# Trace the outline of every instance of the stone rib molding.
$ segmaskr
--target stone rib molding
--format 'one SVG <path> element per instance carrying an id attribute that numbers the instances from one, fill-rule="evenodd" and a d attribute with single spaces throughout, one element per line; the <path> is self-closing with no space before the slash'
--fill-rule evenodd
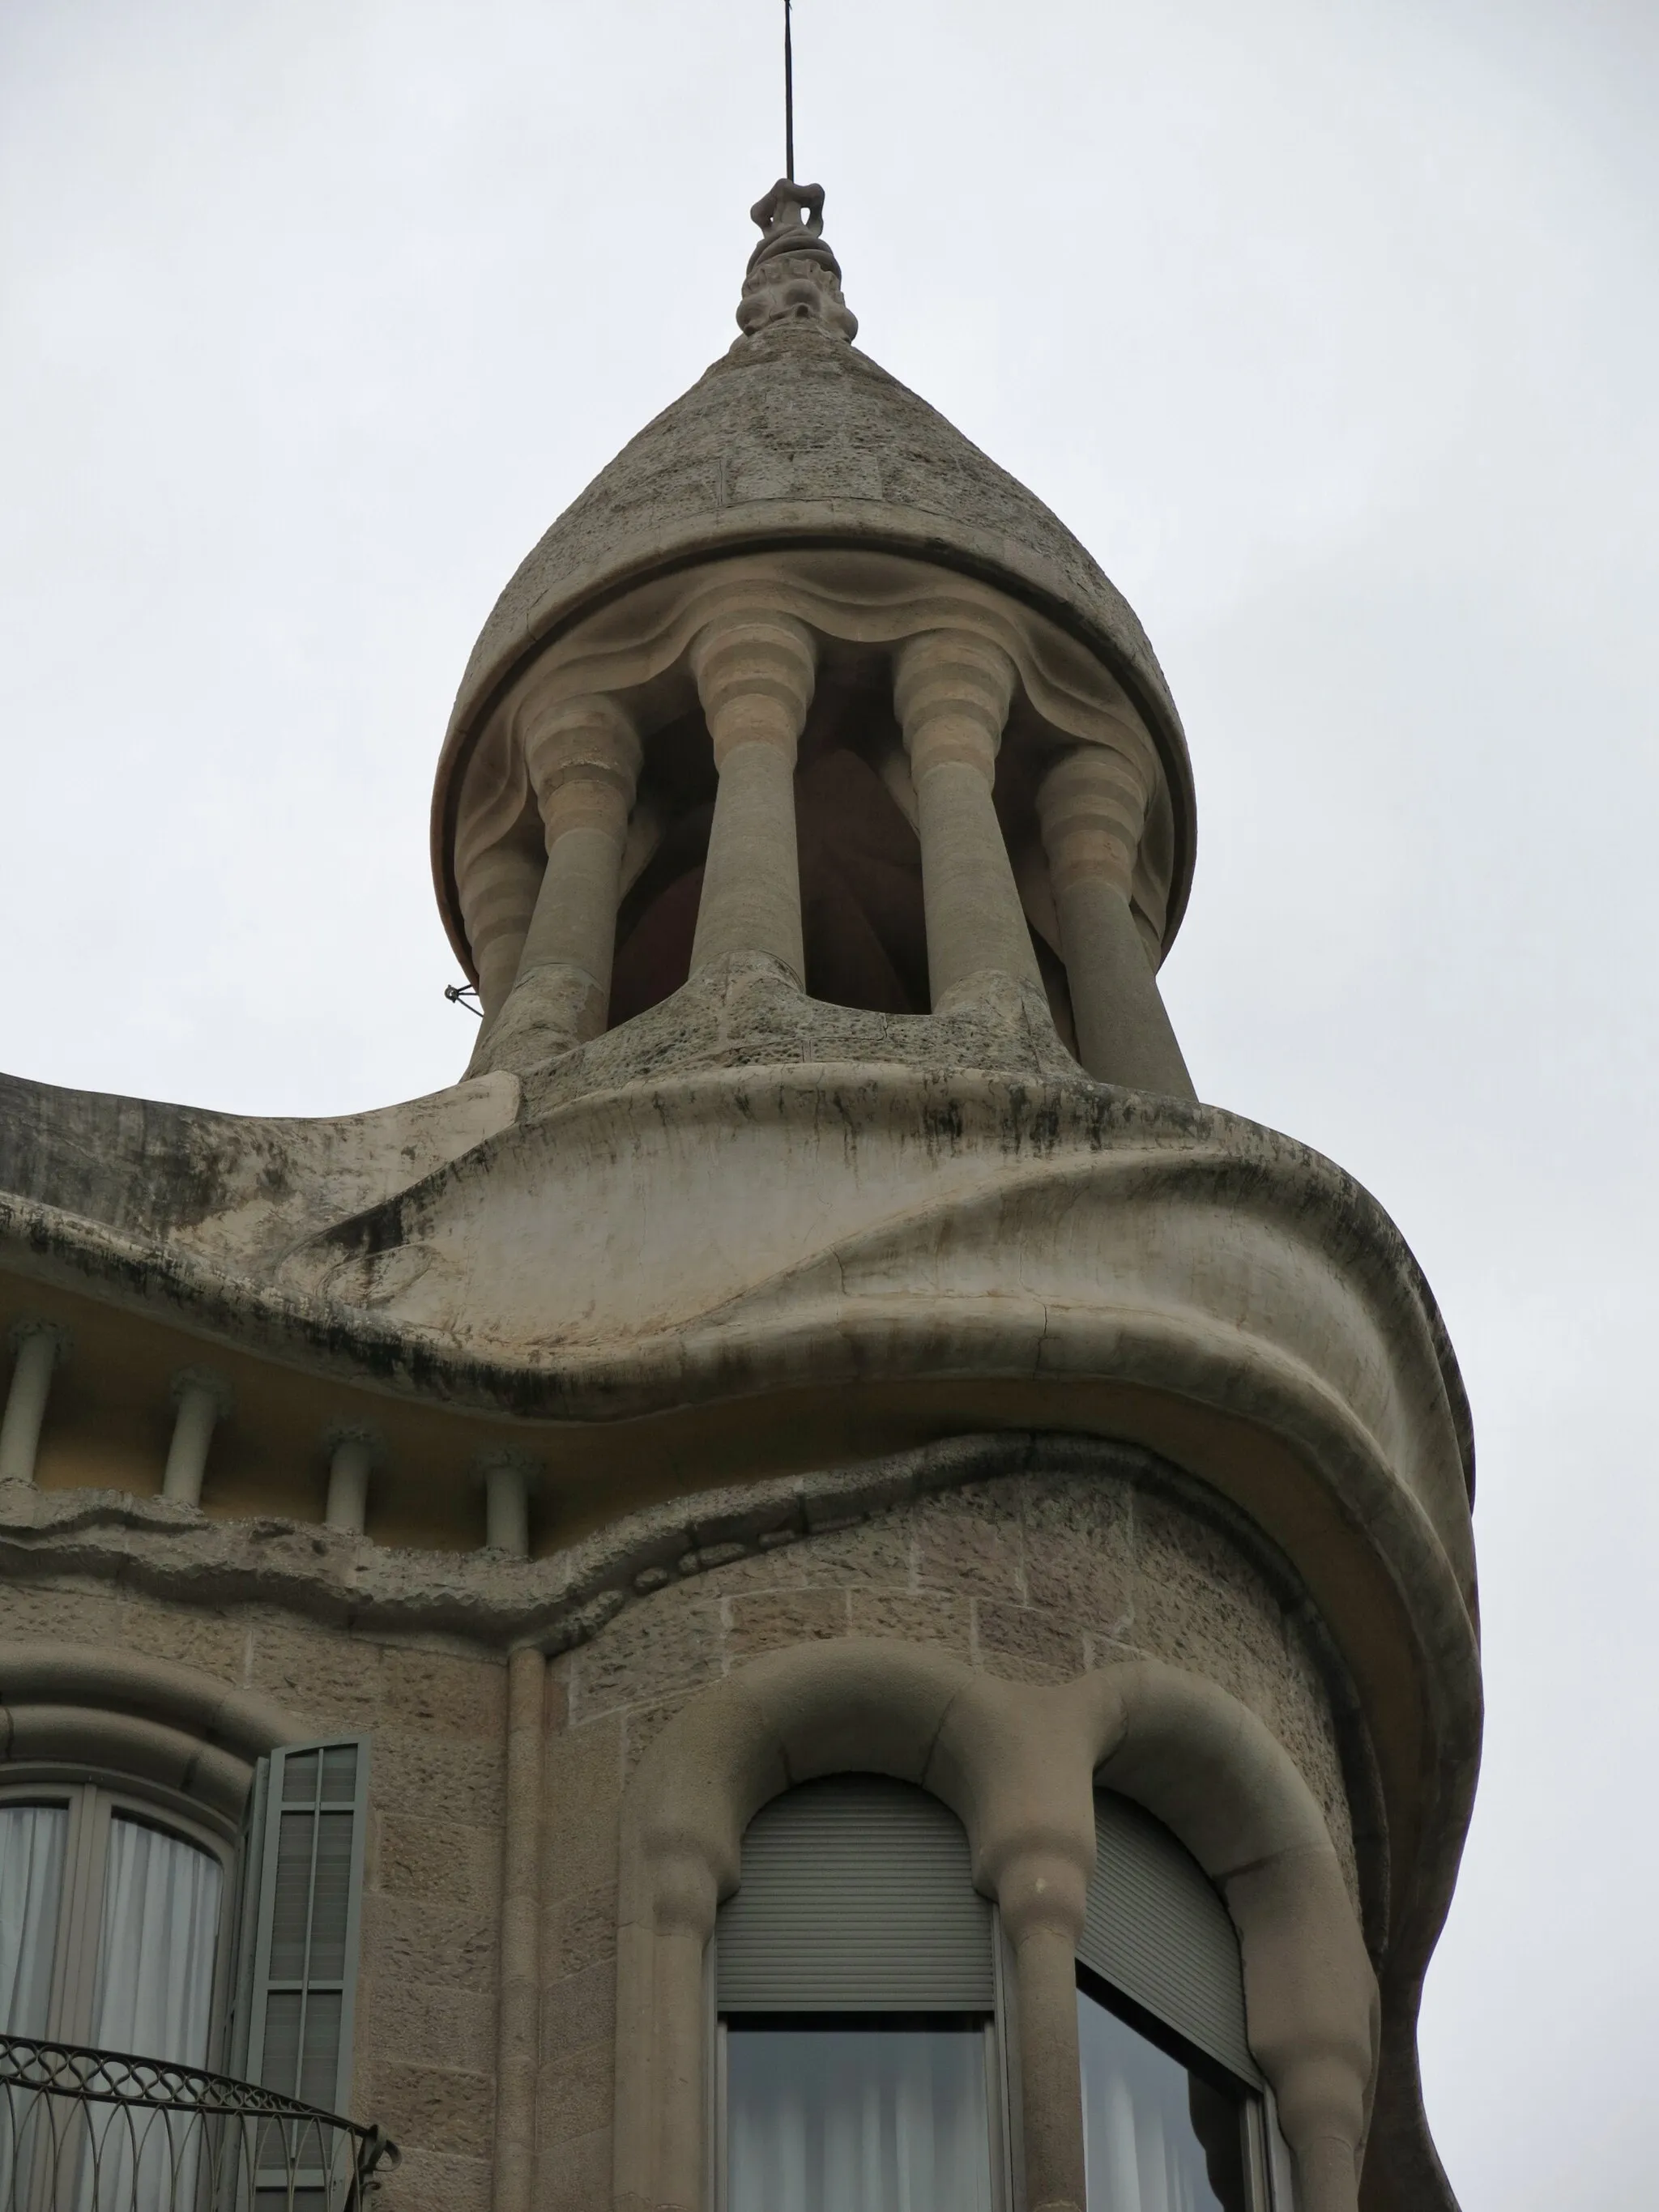
<path id="1" fill-rule="evenodd" d="M 618 2212 L 699 2212 L 706 2170 L 707 2027 L 702 1960 L 720 1900 L 738 1887 L 744 1830 L 761 1806 L 797 1783 L 842 1771 L 883 1772 L 931 1790 L 963 1820 L 976 1887 L 998 1904 L 1018 1961 L 1018 2074 L 1028 2203 L 1055 2212 L 1082 2212 L 1084 2163 L 1073 1963 L 1094 1856 L 1093 1786 L 1097 1775 L 1166 1824 L 1215 1881 L 1240 1934 L 1250 2046 L 1273 2091 L 1297 2170 L 1300 2212 L 1358 2212 L 1358 2168 L 1377 2063 L 1377 1986 L 1322 1812 L 1292 1761 L 1260 1721 L 1217 1685 L 1159 1662 L 1117 1663 L 1058 1686 L 1018 1684 L 977 1673 L 949 1654 L 879 1641 L 849 1640 L 771 1653 L 693 1698 L 648 1745 L 623 1796 L 621 1828 L 614 2197 Z"/>

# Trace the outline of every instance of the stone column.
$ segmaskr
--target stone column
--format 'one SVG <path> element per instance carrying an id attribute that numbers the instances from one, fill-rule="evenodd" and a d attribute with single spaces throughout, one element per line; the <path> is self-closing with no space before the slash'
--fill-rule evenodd
<path id="1" fill-rule="evenodd" d="M 794 790 L 795 754 L 814 690 L 816 656 L 811 633 L 789 616 L 734 604 L 701 630 L 691 648 L 691 663 L 709 730 L 720 779 L 690 964 L 693 975 L 732 952 L 755 952 L 774 957 L 802 988 L 805 974 Z"/>
<path id="2" fill-rule="evenodd" d="M 1014 1956 L 1026 2202 L 1034 2212 L 1085 2212 L 1085 2175 L 1076 1978 L 1076 1948 L 1085 1918 L 1087 1877 L 1073 1855 L 1040 1847 L 1021 1849 L 998 1876 L 997 1894 L 1004 1933 Z"/>
<path id="3" fill-rule="evenodd" d="M 1081 1061 L 1100 1080 L 1188 1099 L 1196 1096 L 1130 905 L 1134 863 L 1152 794 L 1151 766 L 1105 745 L 1084 744 L 1066 753 L 1049 769 L 1038 792 L 1038 811 L 1059 918 Z"/>
<path id="4" fill-rule="evenodd" d="M 458 890 L 477 979 L 483 1025 L 481 1038 L 501 1012 L 516 976 L 545 870 L 545 858 L 514 843 L 496 846 L 471 863 Z"/>
<path id="5" fill-rule="evenodd" d="M 10 1334 L 15 1358 L 3 1416 L 0 1420 L 0 1480 L 33 1483 L 35 1478 L 38 1448 L 54 1369 L 67 1356 L 71 1342 L 66 1332 L 44 1320 L 24 1319 L 15 1325 Z"/>
<path id="6" fill-rule="evenodd" d="M 601 1032 L 606 1024 L 616 927 L 621 857 L 641 758 L 639 739 L 628 716 L 614 701 L 598 696 L 524 710 L 521 726 L 526 763 L 542 816 L 548 857 L 510 993 L 488 1035 L 481 1037 L 471 1071 L 532 1066 Z"/>
<path id="7" fill-rule="evenodd" d="M 185 1368 L 173 1378 L 172 1399 L 177 1413 L 164 1472 L 162 1498 L 192 1506 L 198 1506 L 211 1443 L 217 1423 L 231 1412 L 232 1394 L 224 1379 L 208 1369 Z"/>
<path id="8" fill-rule="evenodd" d="M 538 2009 L 541 1989 L 539 1870 L 547 1664 L 539 1650 L 520 1649 L 508 1659 L 505 1808 L 498 1983 L 495 2133 L 492 2212 L 532 2212 Z"/>
<path id="9" fill-rule="evenodd" d="M 899 651 L 894 698 L 916 792 L 931 996 L 933 1012 L 946 1011 L 953 998 L 973 998 L 976 979 L 994 972 L 1041 991 L 1041 976 L 992 796 L 994 765 L 1012 693 L 1014 668 L 998 644 L 964 630 L 939 630 L 913 637 Z"/>
<path id="10" fill-rule="evenodd" d="M 365 1533 L 369 1480 L 385 1454 L 381 1439 L 376 1432 L 366 1427 L 350 1426 L 332 1430 L 325 1440 L 331 1452 L 324 1525 L 333 1530 L 357 1534 Z"/>
<path id="11" fill-rule="evenodd" d="M 537 1470 L 534 1462 L 520 1452 L 507 1449 L 484 1455 L 477 1464 L 485 1495 L 485 1547 L 521 1559 L 529 1557 L 528 1504 Z"/>

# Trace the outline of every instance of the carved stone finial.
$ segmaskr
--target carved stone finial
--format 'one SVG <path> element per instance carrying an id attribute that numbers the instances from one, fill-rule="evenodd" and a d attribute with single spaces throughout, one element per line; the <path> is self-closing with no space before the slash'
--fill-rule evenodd
<path id="1" fill-rule="evenodd" d="M 763 234 L 750 259 L 736 319 L 746 336 L 782 321 L 815 321 L 850 341 L 856 334 L 859 322 L 842 296 L 840 264 L 823 237 L 823 187 L 781 179 L 750 211 Z"/>

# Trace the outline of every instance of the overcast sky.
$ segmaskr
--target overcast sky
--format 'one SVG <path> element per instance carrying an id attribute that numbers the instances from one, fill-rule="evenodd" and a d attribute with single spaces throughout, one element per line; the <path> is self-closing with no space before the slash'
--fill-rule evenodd
<path id="1" fill-rule="evenodd" d="M 1652 2202 L 1659 1919 L 1654 1910 L 1659 1526 L 1653 1450 L 1656 1018 L 1655 514 L 1659 511 L 1659 11 L 1651 0 L 799 0 L 798 134 L 869 350 L 1045 497 L 1097 555 L 1146 621 L 1191 732 L 1201 822 L 1196 890 L 1165 989 L 1201 1094 L 1308 1139 L 1358 1173 L 1396 1218 L 1440 1295 L 1475 1407 L 1490 1718 L 1481 1802 L 1422 2029 L 1430 2117 L 1467 2212 L 1626 2212 Z M 754 200 L 781 166 L 775 0 L 0 0 L 0 1068 L 52 1082 L 265 1113 L 368 1108 L 451 1081 L 471 1043 L 426 872 L 429 772 L 471 639 L 520 556 L 604 461 L 729 343 Z"/>

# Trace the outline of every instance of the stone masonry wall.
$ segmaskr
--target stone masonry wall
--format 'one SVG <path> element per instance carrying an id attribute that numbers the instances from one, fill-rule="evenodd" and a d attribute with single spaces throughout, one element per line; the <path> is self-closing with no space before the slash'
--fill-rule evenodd
<path id="1" fill-rule="evenodd" d="M 623 1784 L 650 1739 L 696 1691 L 763 1652 L 806 1640 L 859 1635 L 942 1646 L 987 1672 L 1027 1681 L 1062 1681 L 1116 1659 L 1155 1656 L 1209 1676 L 1255 1711 L 1293 1755 L 1322 1806 L 1353 1882 L 1352 1846 L 1334 1722 L 1313 1652 L 1261 1574 L 1208 1522 L 1151 1485 L 1097 1473 L 1006 1477 L 934 1496 L 838 1531 L 817 1534 L 672 1582 L 628 1606 L 589 1642 L 555 1661 L 550 1672 L 544 1862 L 539 2170 L 548 2180 L 537 2212 L 598 2212 L 610 2199 L 617 1818 Z"/>
<path id="2" fill-rule="evenodd" d="M 401 2147 L 404 2160 L 375 2202 L 389 2212 L 485 2212 L 492 2129 L 505 1717 L 503 1662 L 453 1644 L 390 1643 L 259 1607 L 184 1607 L 68 1581 L 7 1588 L 0 1597 L 0 1635 L 9 1640 L 58 1639 L 143 1654 L 198 1668 L 224 1683 L 261 1691 L 290 1712 L 303 1735 L 363 1732 L 371 1737 L 369 1806 L 352 2115 L 379 2122 Z"/>

